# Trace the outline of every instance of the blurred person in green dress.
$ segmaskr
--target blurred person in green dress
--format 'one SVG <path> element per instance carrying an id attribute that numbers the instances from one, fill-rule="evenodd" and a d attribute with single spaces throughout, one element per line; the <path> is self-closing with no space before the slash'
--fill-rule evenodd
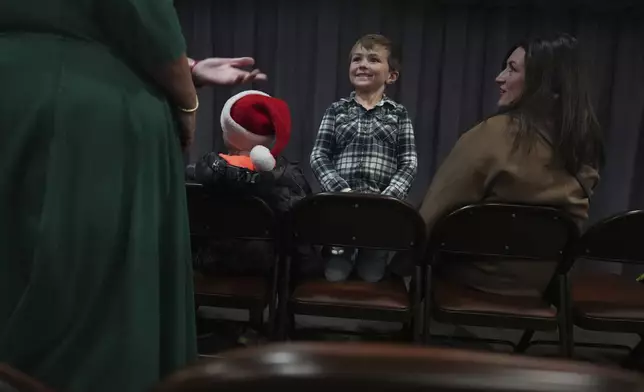
<path id="1" fill-rule="evenodd" d="M 1 0 L 0 13 L 0 359 L 57 389 L 68 391 L 144 391 L 167 374 L 196 359 L 192 280 L 182 152 L 193 140 L 198 102 L 194 83 L 230 85 L 265 78 L 258 70 L 246 71 L 239 67 L 252 66 L 252 59 L 208 59 L 196 64 L 186 57 L 184 38 L 171 0 Z"/>

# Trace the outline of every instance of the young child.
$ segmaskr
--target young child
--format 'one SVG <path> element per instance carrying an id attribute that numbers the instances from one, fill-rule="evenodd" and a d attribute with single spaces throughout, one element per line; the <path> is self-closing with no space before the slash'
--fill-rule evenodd
<path id="1" fill-rule="evenodd" d="M 413 128 L 406 109 L 383 94 L 386 86 L 395 83 L 399 76 L 400 60 L 391 41 L 384 36 L 371 34 L 359 39 L 352 48 L 350 55 L 349 77 L 354 89 L 350 96 L 332 104 L 325 112 L 310 159 L 311 167 L 323 190 L 327 192 L 352 192 L 375 193 L 392 196 L 402 200 L 406 197 L 417 171 L 417 159 Z M 361 250 L 355 259 L 357 273 L 365 281 L 376 282 L 382 279 L 386 270 L 389 252 Z M 326 278 L 331 281 L 344 281 L 353 270 L 352 250 L 334 248 L 325 268 Z"/>
<path id="2" fill-rule="evenodd" d="M 228 150 L 226 154 L 213 152 L 206 154 L 198 163 L 187 166 L 187 179 L 207 186 L 210 192 L 230 194 L 249 194 L 262 198 L 278 216 L 287 212 L 295 202 L 312 192 L 302 171 L 296 163 L 290 162 L 280 154 L 289 142 L 291 129 L 290 111 L 286 102 L 259 91 L 248 90 L 229 98 L 222 110 L 221 121 L 224 142 Z M 206 274 L 229 275 L 266 275 L 273 264 L 271 245 L 261 241 L 228 240 L 202 242 L 194 241 L 194 255 L 196 267 Z M 318 263 L 313 247 L 299 247 L 295 252 L 294 270 L 302 274 L 314 274 Z"/>

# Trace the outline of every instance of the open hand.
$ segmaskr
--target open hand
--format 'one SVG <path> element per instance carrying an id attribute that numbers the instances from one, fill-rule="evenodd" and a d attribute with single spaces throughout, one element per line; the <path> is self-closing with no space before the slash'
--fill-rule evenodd
<path id="1" fill-rule="evenodd" d="M 195 84 L 200 85 L 214 84 L 221 85 L 234 85 L 252 82 L 256 80 L 267 80 L 267 75 L 254 68 L 250 72 L 241 68 L 249 68 L 253 66 L 255 62 L 252 57 L 242 57 L 240 58 L 210 58 L 199 61 L 193 68 L 192 73 Z"/>

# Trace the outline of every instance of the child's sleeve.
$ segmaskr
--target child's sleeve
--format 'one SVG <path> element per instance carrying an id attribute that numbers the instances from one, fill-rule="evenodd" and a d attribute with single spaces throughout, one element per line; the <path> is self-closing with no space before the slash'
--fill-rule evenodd
<path id="1" fill-rule="evenodd" d="M 338 192 L 350 188 L 349 184 L 337 173 L 333 162 L 333 158 L 335 147 L 335 112 L 332 105 L 326 111 L 321 122 L 317 136 L 310 158 L 310 165 L 315 176 L 320 183 L 323 190 L 327 192 Z"/>
<path id="2" fill-rule="evenodd" d="M 417 156 L 413 126 L 405 110 L 404 114 L 399 121 L 399 134 L 396 147 L 397 151 L 397 169 L 388 186 L 381 194 L 386 195 L 395 197 L 401 200 L 405 199 L 414 180 L 417 170 Z"/>

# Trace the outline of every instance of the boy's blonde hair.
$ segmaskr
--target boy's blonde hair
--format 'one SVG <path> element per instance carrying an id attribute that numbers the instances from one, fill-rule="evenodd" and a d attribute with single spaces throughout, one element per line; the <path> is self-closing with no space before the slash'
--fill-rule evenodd
<path id="1" fill-rule="evenodd" d="M 350 57 L 353 53 L 353 50 L 357 47 L 361 47 L 368 50 L 372 50 L 375 46 L 380 46 L 384 48 L 388 51 L 388 63 L 390 70 L 399 72 L 401 64 L 399 51 L 396 45 L 388 38 L 379 34 L 367 34 L 358 39 L 351 49 Z"/>

